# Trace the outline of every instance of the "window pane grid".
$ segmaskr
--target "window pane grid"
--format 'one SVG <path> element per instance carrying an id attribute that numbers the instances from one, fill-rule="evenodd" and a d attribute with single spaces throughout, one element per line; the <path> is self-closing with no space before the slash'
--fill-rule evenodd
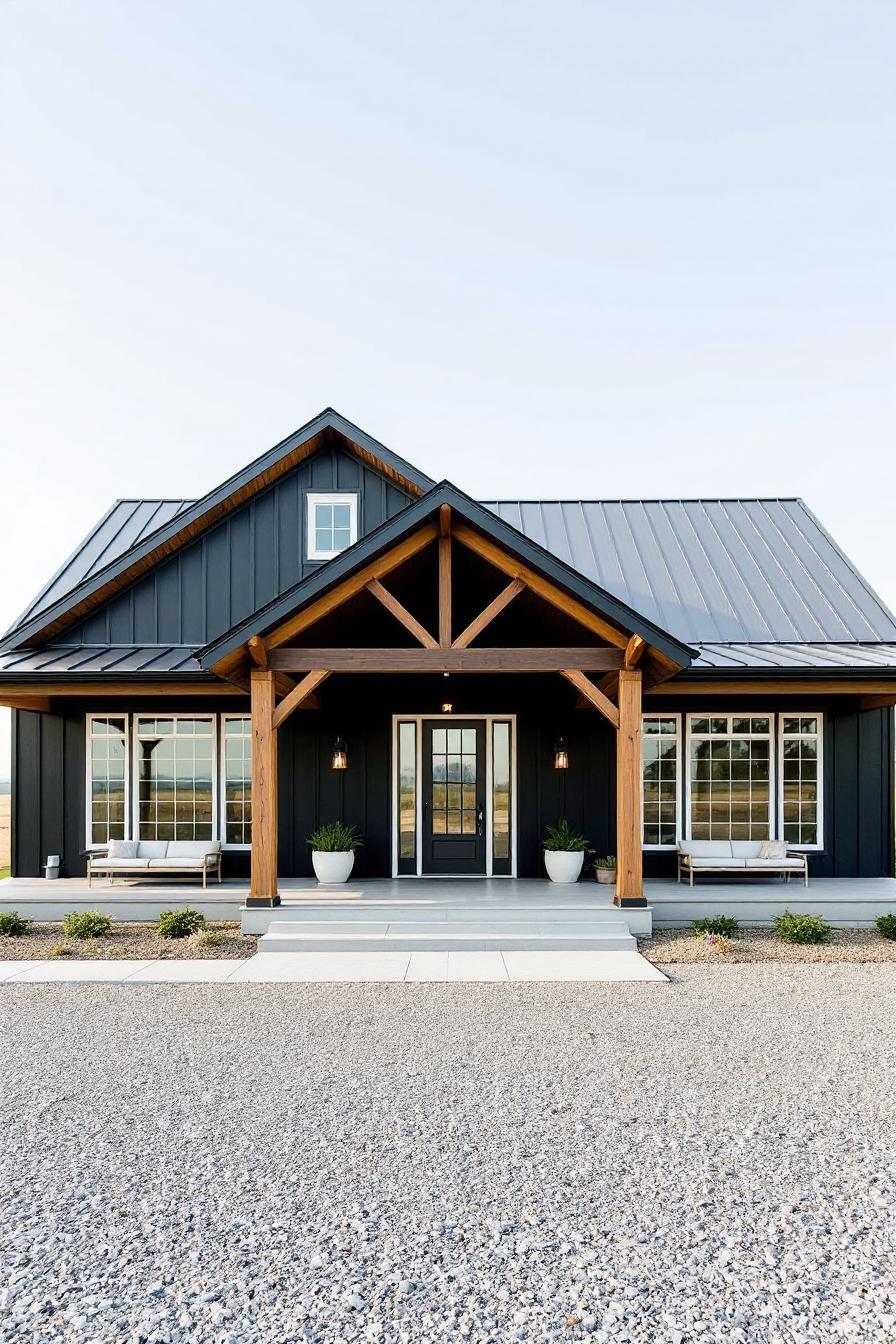
<path id="1" fill-rule="evenodd" d="M 126 826 L 126 718 L 116 717 L 90 719 L 89 765 L 90 771 L 90 843 L 96 845 L 107 844 L 111 839 L 125 839 Z"/>
<path id="2" fill-rule="evenodd" d="M 252 746 L 251 718 L 225 718 L 223 731 L 224 755 L 224 843 L 230 845 L 249 845 L 251 841 L 251 768 Z"/>
<path id="3" fill-rule="evenodd" d="M 642 770 L 643 844 L 647 846 L 661 846 L 674 847 L 677 839 L 677 806 L 679 757 L 677 720 L 673 717 L 656 716 L 642 719 Z"/>
<path id="4" fill-rule="evenodd" d="M 209 840 L 213 838 L 213 722 L 211 718 L 160 719 L 137 718 L 138 838 L 145 840 Z"/>
<path id="5" fill-rule="evenodd" d="M 816 847 L 820 838 L 819 775 L 819 751 L 820 737 L 818 716 L 783 716 L 781 745 L 782 765 L 782 837 L 788 844 Z"/>
<path id="6" fill-rule="evenodd" d="M 476 833 L 477 825 L 476 790 L 476 729 L 433 728 L 432 736 L 432 834 L 471 835 Z"/>
<path id="7" fill-rule="evenodd" d="M 770 838 L 771 764 L 771 719 L 764 715 L 718 715 L 693 718 L 690 724 L 689 760 L 690 806 L 690 834 L 693 839 L 750 840 Z"/>

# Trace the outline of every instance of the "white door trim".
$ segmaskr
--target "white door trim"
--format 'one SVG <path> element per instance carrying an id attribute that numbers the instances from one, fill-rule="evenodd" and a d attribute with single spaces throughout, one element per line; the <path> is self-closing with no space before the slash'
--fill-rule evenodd
<path id="1" fill-rule="evenodd" d="M 518 794 L 517 771 L 517 714 L 436 713 L 432 714 L 392 714 L 391 814 L 391 871 L 393 877 L 410 878 L 423 877 L 422 864 L 422 722 L 427 721 L 461 722 L 478 721 L 485 723 L 486 733 L 485 752 L 486 794 L 486 877 L 493 877 L 493 725 L 496 721 L 510 724 L 511 827 L 511 872 L 497 876 L 517 877 L 517 798 Z M 415 765 L 416 873 L 399 873 L 399 777 L 398 724 L 415 723 L 416 760 Z M 457 875 L 470 879 L 469 873 Z"/>

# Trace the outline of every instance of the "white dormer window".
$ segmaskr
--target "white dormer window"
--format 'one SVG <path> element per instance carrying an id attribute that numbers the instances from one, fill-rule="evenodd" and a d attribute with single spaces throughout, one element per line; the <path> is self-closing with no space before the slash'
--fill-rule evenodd
<path id="1" fill-rule="evenodd" d="M 307 559 L 312 560 L 328 560 L 339 554 L 357 541 L 358 533 L 358 497 L 356 493 L 335 492 L 331 493 L 311 493 L 307 495 L 306 533 L 307 537 Z"/>

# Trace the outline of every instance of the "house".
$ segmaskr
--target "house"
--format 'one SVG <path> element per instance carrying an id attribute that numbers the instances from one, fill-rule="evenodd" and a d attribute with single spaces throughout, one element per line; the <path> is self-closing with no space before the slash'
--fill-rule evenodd
<path id="1" fill-rule="evenodd" d="M 679 839 L 782 839 L 807 855 L 813 877 L 892 877 L 894 862 L 893 706 L 896 701 L 896 620 L 800 499 L 475 501 L 445 479 L 437 483 L 330 409 L 200 499 L 118 500 L 5 635 L 0 646 L 0 703 L 14 707 L 12 874 L 38 876 L 48 854 L 61 854 L 64 874 L 83 875 L 88 851 L 115 838 L 222 840 L 225 875 L 250 876 L 250 905 L 276 905 L 279 878 L 310 873 L 307 836 L 319 822 L 343 818 L 365 837 L 356 870 L 363 877 L 543 875 L 541 844 L 546 826 L 565 816 L 602 852 L 618 855 L 617 904 L 644 905 L 643 875 L 673 876 Z"/>

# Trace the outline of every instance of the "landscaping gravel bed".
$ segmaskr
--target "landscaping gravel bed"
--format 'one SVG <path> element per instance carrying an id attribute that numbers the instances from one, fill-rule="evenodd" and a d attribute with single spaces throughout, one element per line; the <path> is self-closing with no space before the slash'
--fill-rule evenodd
<path id="1" fill-rule="evenodd" d="M 896 1096 L 896 969 L 891 966 L 730 966 L 684 967 L 669 984 L 553 985 L 1 986 L 0 1221 L 6 1278 L 0 1294 L 2 1344 L 84 1341 L 93 1344 L 334 1344 L 338 1341 L 539 1341 L 591 1339 L 606 1344 L 829 1344 L 890 1344 L 896 1331 Z"/>
<path id="2" fill-rule="evenodd" d="M 835 929 L 829 943 L 820 945 L 800 945 L 788 943 L 776 937 L 770 929 L 745 928 L 736 936 L 726 939 L 730 949 L 724 953 L 704 938 L 694 936 L 690 930 L 655 930 L 651 939 L 639 939 L 639 951 L 656 966 L 664 966 L 688 963 L 708 963 L 712 964 L 758 962 L 807 963 L 896 963 L 896 941 L 884 939 L 875 929 L 849 930 Z"/>
<path id="3" fill-rule="evenodd" d="M 58 956 L 67 959 L 153 959 L 216 958 L 239 959 L 254 955 L 257 941 L 255 935 L 242 935 L 238 921 L 210 924 L 209 928 L 221 937 L 212 947 L 201 938 L 160 938 L 152 923 L 122 923 L 114 926 L 107 936 L 81 940 L 66 937 L 61 923 L 40 923 L 34 922 L 24 936 L 0 937 L 0 960 L 40 960 Z"/>

